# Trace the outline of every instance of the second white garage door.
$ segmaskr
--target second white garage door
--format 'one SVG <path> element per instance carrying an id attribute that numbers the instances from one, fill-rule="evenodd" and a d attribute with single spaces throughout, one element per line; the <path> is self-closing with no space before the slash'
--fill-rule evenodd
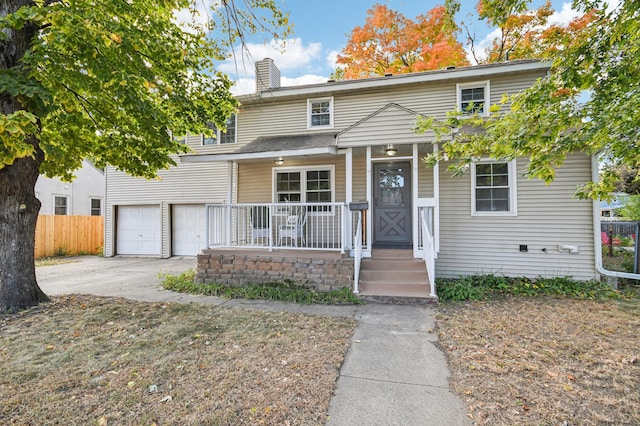
<path id="1" fill-rule="evenodd" d="M 206 245 L 205 222 L 205 209 L 204 205 L 174 205 L 172 215 L 173 219 L 172 224 L 172 255 L 181 255 L 196 256 Z"/>
<path id="2" fill-rule="evenodd" d="M 126 255 L 161 255 L 161 219 L 159 206 L 118 206 L 117 227 L 117 254 Z"/>

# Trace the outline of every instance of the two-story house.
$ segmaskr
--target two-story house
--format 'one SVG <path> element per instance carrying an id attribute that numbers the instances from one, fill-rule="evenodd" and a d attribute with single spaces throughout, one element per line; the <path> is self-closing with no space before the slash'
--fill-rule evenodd
<path id="1" fill-rule="evenodd" d="M 270 58 L 257 62 L 256 93 L 238 97 L 242 108 L 230 119 L 227 133 L 217 132 L 217 137 L 189 136 L 185 140 L 194 152 L 180 156 L 178 166 L 159 173 L 160 180 L 150 181 L 128 177 L 112 168 L 107 169 L 105 255 L 169 256 L 206 254 L 200 258 L 201 279 L 235 283 L 290 278 L 327 288 L 351 284 L 357 292 L 388 295 L 394 292 L 380 283 L 407 280 L 426 287 L 410 295 L 435 293 L 428 285 L 434 278 L 478 274 L 518 276 L 572 276 L 578 279 L 595 278 L 594 203 L 572 197 L 577 185 L 592 178 L 593 159 L 578 153 L 569 157 L 551 185 L 523 176 L 528 160 L 500 161 L 480 157 L 463 177 L 451 177 L 444 162 L 431 169 L 421 159 L 438 148 L 432 134 L 415 134 L 417 116 L 444 118 L 448 111 L 465 109 L 470 103 L 482 114 L 505 94 L 514 94 L 548 75 L 548 63 L 529 60 L 401 75 L 292 87 L 280 87 L 280 73 Z M 333 253 L 334 257 L 322 257 L 322 253 Z"/>

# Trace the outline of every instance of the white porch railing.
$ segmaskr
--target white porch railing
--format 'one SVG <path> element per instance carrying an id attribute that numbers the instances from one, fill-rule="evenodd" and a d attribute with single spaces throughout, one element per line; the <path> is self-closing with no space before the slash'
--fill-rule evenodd
<path id="1" fill-rule="evenodd" d="M 420 243 L 427 271 L 428 278 L 430 286 L 430 297 L 437 297 L 435 286 L 435 263 L 436 253 L 433 232 L 433 207 L 419 207 L 420 238 Z"/>
<path id="2" fill-rule="evenodd" d="M 357 221 L 353 245 L 354 247 L 354 282 L 353 293 L 358 294 L 359 292 L 359 276 L 362 257 L 362 250 L 363 246 L 362 241 L 362 212 L 357 210 Z"/>
<path id="3" fill-rule="evenodd" d="M 207 247 L 237 247 L 274 249 L 327 250 L 345 252 L 348 240 L 346 234 L 348 213 L 347 206 L 342 203 L 266 203 L 256 204 L 241 203 L 237 204 L 206 204 L 206 225 Z"/>

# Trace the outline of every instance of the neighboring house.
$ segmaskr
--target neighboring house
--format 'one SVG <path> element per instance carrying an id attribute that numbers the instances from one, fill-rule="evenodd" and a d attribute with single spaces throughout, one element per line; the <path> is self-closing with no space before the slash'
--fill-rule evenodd
<path id="1" fill-rule="evenodd" d="M 379 259 L 378 267 L 396 269 L 394 280 L 417 262 L 424 268 L 436 266 L 424 280 L 474 274 L 522 276 L 572 276 L 579 279 L 595 278 L 594 224 L 598 216 L 592 202 L 573 198 L 576 185 L 592 178 L 592 158 L 581 154 L 569 156 L 551 184 L 524 177 L 528 160 L 498 161 L 480 157 L 464 177 L 450 177 L 446 162 L 433 169 L 424 165 L 422 157 L 438 148 L 431 135 L 413 132 L 418 115 L 444 119 L 448 111 L 472 106 L 481 113 L 488 112 L 488 104 L 498 103 L 502 95 L 523 90 L 549 73 L 549 64 L 530 60 L 392 76 L 294 87 L 280 87 L 280 73 L 270 58 L 257 62 L 257 93 L 238 97 L 242 107 L 229 123 L 229 130 L 212 139 L 189 135 L 185 140 L 194 152 L 179 157 L 177 166 L 159 173 L 160 180 L 136 179 L 107 167 L 107 199 L 105 215 L 105 255 L 139 255 L 165 257 L 197 254 L 210 247 L 199 260 L 202 280 L 238 282 L 236 277 L 257 269 L 266 273 L 244 277 L 248 280 L 291 277 L 329 288 L 345 281 L 333 271 L 347 269 L 351 281 L 359 278 L 360 257 L 376 259 L 377 248 L 406 248 L 409 260 Z M 364 201 L 369 206 L 358 227 L 358 214 L 346 208 L 353 201 Z M 318 254 L 326 251 L 340 255 L 329 261 Z M 241 248 L 261 249 L 258 256 Z M 266 265 L 263 256 L 272 256 L 272 265 Z"/>
<path id="2" fill-rule="evenodd" d="M 35 185 L 36 196 L 41 201 L 40 215 L 79 215 L 84 216 L 103 215 L 105 194 L 105 176 L 103 171 L 95 167 L 91 161 L 83 160 L 82 167 L 74 173 L 76 177 L 72 182 L 64 182 L 57 178 L 50 178 L 40 175 Z"/>
<path id="3" fill-rule="evenodd" d="M 620 210 L 624 205 L 627 200 L 628 195 L 623 193 L 615 193 L 612 202 L 602 201 L 600 203 L 600 210 L 601 220 L 606 221 L 620 220 L 619 213 Z"/>

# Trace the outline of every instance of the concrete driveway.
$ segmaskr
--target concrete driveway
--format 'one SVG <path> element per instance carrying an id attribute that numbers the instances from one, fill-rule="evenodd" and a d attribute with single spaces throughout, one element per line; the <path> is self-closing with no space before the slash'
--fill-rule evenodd
<path id="1" fill-rule="evenodd" d="M 111 296 L 117 295 L 125 298 L 152 301 L 181 301 L 177 293 L 157 289 L 160 282 L 159 273 L 178 274 L 195 267 L 196 263 L 195 257 L 177 257 L 169 259 L 125 257 L 106 258 L 95 256 L 83 256 L 64 259 L 64 263 L 56 265 L 42 266 L 36 268 L 36 274 L 39 286 L 46 294 L 51 296 L 72 293 Z"/>

